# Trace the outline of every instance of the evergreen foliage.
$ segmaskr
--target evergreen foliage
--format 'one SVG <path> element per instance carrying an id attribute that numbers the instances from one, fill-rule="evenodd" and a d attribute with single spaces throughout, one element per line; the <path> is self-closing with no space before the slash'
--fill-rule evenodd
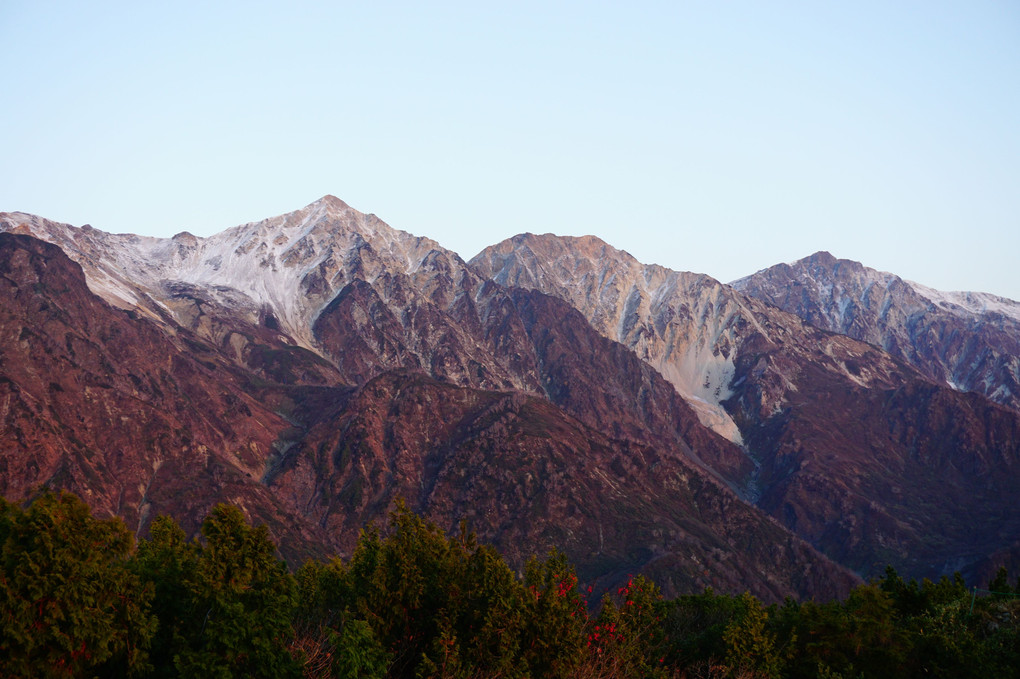
<path id="1" fill-rule="evenodd" d="M 296 582 L 277 555 L 265 526 L 250 527 L 238 508 L 218 504 L 201 525 L 202 540 L 188 541 L 179 526 L 164 516 L 153 523 L 150 539 L 141 543 L 134 563 L 141 578 L 156 588 L 152 606 L 160 622 L 153 649 L 154 676 L 185 677 L 299 677 L 301 668 L 288 649 L 293 636 L 292 619 L 296 602 Z"/>
<path id="2" fill-rule="evenodd" d="M 156 622 L 150 610 L 151 589 L 142 586 L 127 564 L 133 548 L 133 536 L 119 519 L 99 520 L 92 517 L 88 506 L 72 494 L 44 494 L 25 510 L 0 498 L 0 676 L 21 677 L 77 677 L 89 673 L 115 676 L 139 673 L 145 665 L 147 648 Z"/>
<path id="3" fill-rule="evenodd" d="M 594 608 L 582 594 L 572 565 L 558 551 L 529 561 L 523 573 L 515 573 L 491 547 L 481 544 L 464 528 L 452 538 L 398 502 L 386 528 L 366 527 L 351 558 L 308 563 L 289 574 L 264 526 L 251 526 L 236 507 L 214 507 L 193 540 L 170 518 L 158 517 L 137 547 L 119 519 L 95 520 L 85 504 L 70 494 L 44 494 L 25 508 L 0 500 L 0 677 L 331 677 L 372 679 L 409 678 L 694 678 L 1008 677 L 1020 675 L 1020 599 L 1003 568 L 980 597 L 958 577 L 906 582 L 890 567 L 882 578 L 854 589 L 844 602 L 795 602 L 767 606 L 751 595 L 718 595 L 710 590 L 665 601 L 653 581 L 634 576 Z"/>

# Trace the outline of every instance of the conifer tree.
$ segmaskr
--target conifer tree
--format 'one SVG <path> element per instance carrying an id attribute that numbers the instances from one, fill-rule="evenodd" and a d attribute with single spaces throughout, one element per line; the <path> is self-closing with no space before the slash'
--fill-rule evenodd
<path id="1" fill-rule="evenodd" d="M 265 526 L 250 527 L 237 507 L 217 505 L 203 522 L 201 531 L 204 542 L 186 540 L 183 531 L 168 517 L 155 520 L 149 539 L 140 544 L 137 557 L 138 572 L 156 587 L 153 607 L 161 622 L 154 657 L 157 676 L 179 677 L 297 677 L 301 669 L 288 650 L 293 634 L 291 620 L 296 599 L 296 584 L 283 562 L 275 556 L 276 550 Z"/>
<path id="2" fill-rule="evenodd" d="M 85 674 L 131 675 L 146 667 L 147 650 L 156 623 L 146 608 L 151 593 L 127 567 L 134 539 L 120 519 L 95 520 L 86 504 L 70 493 L 45 493 L 25 510 L 0 498 L 0 677 L 73 677 Z"/>

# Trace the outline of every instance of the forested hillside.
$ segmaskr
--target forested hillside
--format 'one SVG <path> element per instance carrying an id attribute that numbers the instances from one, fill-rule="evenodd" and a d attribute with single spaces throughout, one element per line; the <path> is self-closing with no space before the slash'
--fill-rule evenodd
<path id="1" fill-rule="evenodd" d="M 205 518 L 199 535 L 190 538 L 171 518 L 156 518 L 149 537 L 136 543 L 120 518 L 98 520 L 76 495 L 46 493 L 23 506 L 0 500 L 0 667 L 4 677 L 663 677 L 1016 677 L 1020 661 L 1020 582 L 1011 582 L 1004 568 L 985 590 L 968 590 L 960 577 L 907 582 L 889 568 L 884 577 L 855 588 L 845 600 L 823 603 L 792 601 L 767 607 L 751 595 L 716 595 L 712 590 L 665 600 L 653 581 L 637 576 L 615 591 L 599 592 L 579 581 L 572 566 L 560 552 L 529 560 L 523 572 L 514 572 L 493 548 L 478 543 L 466 526 L 452 537 L 397 502 L 386 526 L 367 527 L 350 558 L 308 562 L 290 573 L 264 525 L 250 526 L 239 508 L 220 504 Z"/>

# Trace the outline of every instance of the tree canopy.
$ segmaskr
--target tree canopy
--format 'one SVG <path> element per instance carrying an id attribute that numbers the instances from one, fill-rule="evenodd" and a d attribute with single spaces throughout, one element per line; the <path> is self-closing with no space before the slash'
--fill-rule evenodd
<path id="1" fill-rule="evenodd" d="M 237 507 L 216 505 L 191 538 L 170 517 L 158 517 L 138 546 L 120 519 L 95 519 L 82 501 L 68 493 L 46 493 L 23 507 L 0 499 L 0 677 L 217 677 L 500 678 L 865 677 L 1016 677 L 1020 659 L 1020 595 L 1003 568 L 980 597 L 958 577 L 907 582 L 890 567 L 882 578 L 855 588 L 844 602 L 795 602 L 767 606 L 749 594 L 731 595 L 707 591 L 664 600 L 654 582 L 634 576 L 596 601 L 590 586 L 582 588 L 570 563 L 560 552 L 532 558 L 521 572 L 514 572 L 493 548 L 479 543 L 466 527 L 451 536 L 397 502 L 386 526 L 366 526 L 351 557 L 309 562 L 289 573 L 265 526 L 252 526 Z"/>

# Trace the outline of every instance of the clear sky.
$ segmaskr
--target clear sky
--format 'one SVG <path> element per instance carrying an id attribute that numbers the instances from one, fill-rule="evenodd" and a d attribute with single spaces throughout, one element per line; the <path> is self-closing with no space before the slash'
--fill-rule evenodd
<path id="1" fill-rule="evenodd" d="M 329 193 L 402 229 L 431 237 L 468 259 L 487 245 L 521 232 L 596 235 L 648 262 L 708 274 L 725 281 L 823 249 L 937 288 L 981 290 L 1020 299 L 1020 7 L 1015 0 L 803 2 L 376 2 L 65 2 L 0 0 L 0 210 L 18 210 L 110 231 L 167 236 L 186 229 L 198 235 L 293 210 Z"/>

